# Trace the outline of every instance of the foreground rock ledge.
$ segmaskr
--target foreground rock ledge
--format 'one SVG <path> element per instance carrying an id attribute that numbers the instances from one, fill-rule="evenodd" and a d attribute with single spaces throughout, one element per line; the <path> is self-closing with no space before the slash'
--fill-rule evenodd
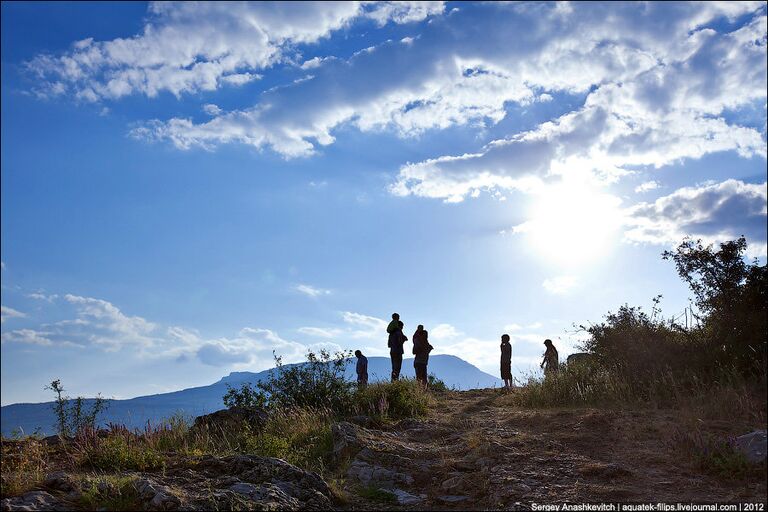
<path id="1" fill-rule="evenodd" d="M 123 473 L 118 476 L 132 476 L 137 509 L 152 511 L 185 510 L 332 510 L 332 493 L 325 481 L 316 473 L 303 470 L 280 459 L 248 455 L 234 455 L 225 457 L 203 456 L 170 468 L 164 474 L 146 473 Z M 82 490 L 80 482 L 74 476 L 59 471 L 45 478 L 45 490 L 30 491 L 21 496 L 3 499 L 0 503 L 0 511 L 17 511 L 70 510 L 77 509 Z M 99 475 L 92 475 L 92 479 L 98 479 Z"/>

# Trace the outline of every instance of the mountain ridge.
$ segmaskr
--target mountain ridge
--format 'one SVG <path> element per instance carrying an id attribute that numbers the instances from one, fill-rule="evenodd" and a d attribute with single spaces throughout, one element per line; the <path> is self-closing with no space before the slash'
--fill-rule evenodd
<path id="1" fill-rule="evenodd" d="M 232 372 L 211 384 L 151 395 L 144 395 L 127 399 L 109 399 L 109 408 L 100 415 L 100 425 L 111 423 L 123 424 L 130 428 L 143 428 L 147 423 L 156 424 L 178 412 L 190 418 L 225 408 L 222 400 L 228 385 L 237 386 L 246 382 L 256 382 L 267 377 L 274 368 L 259 372 Z M 38 432 L 46 436 L 55 433 L 55 416 L 52 409 L 53 400 L 48 402 L 11 404 L 0 407 L 0 430 L 5 437 L 11 435 L 14 430 L 21 429 L 25 435 Z M 441 379 L 450 387 L 465 389 L 500 387 L 501 381 L 456 356 L 443 354 L 430 356 L 429 373 Z M 371 356 L 369 360 L 369 373 L 371 382 L 389 380 L 390 362 L 389 357 Z M 401 377 L 414 378 L 413 359 L 404 359 Z M 346 378 L 354 380 L 354 358 L 347 361 Z M 90 406 L 94 399 L 86 398 L 86 406 Z"/>

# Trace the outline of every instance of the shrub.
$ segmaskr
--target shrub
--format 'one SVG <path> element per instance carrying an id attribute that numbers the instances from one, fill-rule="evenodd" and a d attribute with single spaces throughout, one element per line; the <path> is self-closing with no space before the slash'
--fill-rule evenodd
<path id="1" fill-rule="evenodd" d="M 686 238 L 674 252 L 665 251 L 662 258 L 674 260 L 679 275 L 689 286 L 694 294 L 696 304 L 703 314 L 702 331 L 704 335 L 704 346 L 710 362 L 720 367 L 732 367 L 747 375 L 761 374 L 765 377 L 768 340 L 768 265 L 759 266 L 757 259 L 751 264 L 746 263 L 744 256 L 747 246 L 746 238 L 720 243 L 716 251 L 712 245 L 703 246 L 701 240 L 693 241 Z"/>
<path id="2" fill-rule="evenodd" d="M 430 396 L 417 381 L 409 379 L 402 379 L 392 382 L 383 382 L 372 384 L 356 393 L 354 399 L 356 413 L 367 415 L 383 419 L 398 419 L 425 415 L 431 400 Z"/>
<path id="3" fill-rule="evenodd" d="M 698 430 L 678 430 L 671 435 L 670 444 L 672 449 L 692 461 L 696 467 L 706 472 L 729 478 L 739 478 L 749 473 L 752 468 L 744 454 L 736 448 L 734 437 L 724 438 L 702 433 Z"/>
<path id="4" fill-rule="evenodd" d="M 302 408 L 328 409 L 340 414 L 346 413 L 350 408 L 355 384 L 345 379 L 345 370 L 352 351 L 338 352 L 332 355 L 324 349 L 317 354 L 308 351 L 306 363 L 290 365 L 284 365 L 280 356 L 274 356 L 276 366 L 269 374 L 266 380 L 256 383 L 256 389 L 249 383 L 244 384 L 238 389 L 230 388 L 224 398 L 226 406 L 240 405 L 246 407 L 287 408 L 285 409 Z"/>
<path id="5" fill-rule="evenodd" d="M 264 391 L 254 387 L 249 383 L 243 383 L 239 389 L 233 388 L 227 383 L 227 392 L 222 399 L 227 408 L 237 408 L 250 409 L 265 408 L 267 404 L 268 398 Z"/>
<path id="6" fill-rule="evenodd" d="M 140 436 L 130 433 L 123 427 L 109 430 L 105 436 L 94 430 L 84 430 L 75 438 L 74 449 L 75 458 L 80 466 L 107 471 L 135 470 L 142 471 L 161 469 L 165 463 L 162 453 L 149 444 Z"/>
<path id="7" fill-rule="evenodd" d="M 333 449 L 333 443 L 331 427 L 333 420 L 333 413 L 329 410 L 321 410 L 308 408 L 288 409 L 277 410 L 270 416 L 262 430 L 256 433 L 246 432 L 243 438 L 242 451 L 265 456 L 281 458 L 292 464 L 322 472 Z"/>
<path id="8" fill-rule="evenodd" d="M 82 483 L 82 492 L 79 498 L 80 505 L 86 510 L 111 510 L 122 511 L 139 510 L 143 507 L 135 486 L 136 476 L 115 476 L 103 475 L 95 479 L 85 479 Z"/>
<path id="9" fill-rule="evenodd" d="M 444 392 L 449 390 L 448 386 L 446 385 L 444 381 L 440 379 L 433 374 L 428 374 L 428 389 L 432 391 L 439 392 Z"/>
<path id="10" fill-rule="evenodd" d="M 77 434 L 85 429 L 95 427 L 98 415 L 108 406 L 108 402 L 99 393 L 96 398 L 89 400 L 82 397 L 78 397 L 74 400 L 67 396 L 63 396 L 64 391 L 60 379 L 56 379 L 48 386 L 44 389 L 51 389 L 56 395 L 53 407 L 57 420 L 57 428 L 59 435 L 66 437 Z"/>

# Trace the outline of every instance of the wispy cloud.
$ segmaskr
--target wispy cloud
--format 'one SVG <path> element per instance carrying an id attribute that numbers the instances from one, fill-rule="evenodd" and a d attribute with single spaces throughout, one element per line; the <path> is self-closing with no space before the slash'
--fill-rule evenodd
<path id="1" fill-rule="evenodd" d="M 291 2 L 244 2 L 220 4 L 215 2 L 152 2 L 149 7 L 148 17 L 142 32 L 131 37 L 100 41 L 89 38 L 74 42 L 70 50 L 63 55 L 40 54 L 27 63 L 27 68 L 38 76 L 40 83 L 35 93 L 45 97 L 70 95 L 86 103 L 138 94 L 154 97 L 165 90 L 175 95 L 214 90 L 228 85 L 239 86 L 260 78 L 258 71 L 282 62 L 291 62 L 297 55 L 296 45 L 314 43 L 347 26 L 356 19 L 373 19 L 379 25 L 417 21 L 443 10 L 442 2 L 419 3 L 415 2 L 310 2 L 298 4 Z"/>
<path id="2" fill-rule="evenodd" d="M 577 277 L 565 275 L 566 276 L 559 276 L 545 279 L 542 284 L 545 290 L 556 295 L 566 295 L 572 291 L 578 283 Z"/>
<path id="3" fill-rule="evenodd" d="M 6 320 L 12 318 L 21 318 L 26 317 L 26 314 L 9 307 L 4 306 L 0 306 L 0 323 L 5 323 Z"/>
<path id="4" fill-rule="evenodd" d="M 315 298 L 322 296 L 331 294 L 331 290 L 319 288 L 310 285 L 304 284 L 299 284 L 294 287 L 295 290 L 305 295 L 310 297 Z"/>
<path id="5" fill-rule="evenodd" d="M 644 182 L 637 186 L 634 190 L 637 193 L 642 193 L 657 189 L 660 187 L 659 183 L 653 180 Z"/>

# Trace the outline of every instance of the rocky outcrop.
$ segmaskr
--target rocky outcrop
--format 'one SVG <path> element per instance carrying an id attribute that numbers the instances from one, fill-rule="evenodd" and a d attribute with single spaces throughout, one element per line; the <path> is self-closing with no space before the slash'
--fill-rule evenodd
<path id="1" fill-rule="evenodd" d="M 45 491 L 36 490 L 28 492 L 20 496 L 3 499 L 0 503 L 0 511 L 61 511 L 72 510 L 71 506 L 66 504 L 60 499 Z"/>
<path id="2" fill-rule="evenodd" d="M 751 463 L 762 463 L 766 461 L 767 437 L 766 430 L 758 430 L 747 434 L 743 435 L 735 439 L 735 448 L 744 454 L 744 455 Z"/>
<path id="3" fill-rule="evenodd" d="M 232 407 L 232 408 L 220 410 L 213 413 L 194 418 L 193 431 L 205 430 L 219 432 L 235 432 L 242 429 L 246 425 L 251 428 L 257 430 L 262 428 L 268 418 L 268 413 L 262 409 L 254 409 L 238 407 Z"/>
<path id="4" fill-rule="evenodd" d="M 218 457 L 206 456 L 198 459 L 194 469 L 217 487 L 251 502 L 257 501 L 263 510 L 299 510 L 327 510 L 332 508 L 332 493 L 326 482 L 316 473 L 300 469 L 280 459 L 248 455 L 235 455 L 226 457 Z M 226 499 L 229 494 L 225 493 L 221 496 Z"/>

